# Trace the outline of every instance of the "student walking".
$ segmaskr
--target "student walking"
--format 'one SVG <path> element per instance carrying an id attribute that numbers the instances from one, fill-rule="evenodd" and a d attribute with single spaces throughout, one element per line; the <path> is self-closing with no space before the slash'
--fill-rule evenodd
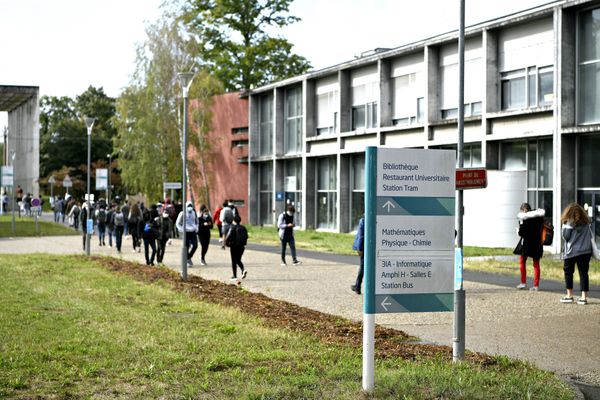
<path id="1" fill-rule="evenodd" d="M 188 250 L 187 257 L 187 263 L 189 267 L 193 266 L 192 258 L 198 246 L 198 240 L 197 236 L 198 226 L 198 218 L 192 203 L 187 201 L 185 210 L 181 211 L 177 217 L 176 226 L 179 232 L 183 233 L 183 218 L 185 218 L 186 224 L 185 230 L 186 234 L 186 246 Z"/>
<path id="2" fill-rule="evenodd" d="M 229 206 L 228 201 L 223 201 L 222 208 L 219 217 L 222 225 L 223 239 L 225 240 L 226 235 L 229 231 L 232 224 L 234 220 L 234 214 L 233 209 Z M 225 249 L 225 242 L 222 242 L 222 249 Z"/>
<path id="3" fill-rule="evenodd" d="M 280 214 L 278 220 L 279 236 L 281 244 L 281 266 L 286 266 L 286 247 L 288 243 L 289 245 L 293 261 L 293 265 L 297 265 L 301 262 L 297 259 L 296 252 L 294 234 L 294 218 L 295 208 L 290 205 L 285 213 Z"/>
<path id="4" fill-rule="evenodd" d="M 200 265 L 206 265 L 205 257 L 208 250 L 211 235 L 211 231 L 213 224 L 211 216 L 207 206 L 203 204 L 200 208 L 200 215 L 198 218 L 199 222 L 198 229 L 198 237 L 200 242 L 201 250 L 201 258 Z"/>
<path id="5" fill-rule="evenodd" d="M 105 239 L 107 219 L 107 213 L 104 205 L 100 205 L 100 209 L 96 210 L 95 215 L 97 223 L 98 228 L 99 246 L 105 246 Z"/>
<path id="6" fill-rule="evenodd" d="M 106 226 L 107 234 L 109 242 L 109 246 L 111 249 L 113 245 L 114 225 L 114 218 L 113 218 L 115 210 L 115 204 L 111 205 L 107 213 Z"/>
<path id="7" fill-rule="evenodd" d="M 234 218 L 233 223 L 225 235 L 225 243 L 230 249 L 230 254 L 232 266 L 232 271 L 233 275 L 229 280 L 238 284 L 242 283 L 237 279 L 237 267 L 240 267 L 241 278 L 245 279 L 247 275 L 247 271 L 242 262 L 242 257 L 247 243 L 248 235 L 247 230 L 241 223 L 241 218 L 237 214 Z"/>
<path id="8" fill-rule="evenodd" d="M 521 238 L 520 267 L 521 279 L 521 283 L 517 285 L 517 289 L 522 290 L 527 288 L 526 279 L 526 266 L 527 258 L 531 257 L 533 260 L 534 276 L 533 287 L 529 289 L 532 291 L 538 291 L 540 282 L 540 260 L 543 254 L 543 248 L 541 238 L 545 213 L 544 209 L 531 210 L 531 206 L 527 203 L 523 203 L 518 214 L 519 224 L 519 228 L 518 233 Z"/>
<path id="9" fill-rule="evenodd" d="M 589 283 L 589 265 L 592 253 L 592 246 L 591 242 L 592 238 L 590 220 L 584 209 L 576 203 L 571 203 L 566 207 L 561 216 L 562 230 L 562 236 L 564 240 L 563 256 L 564 260 L 564 275 L 567 295 L 559 300 L 563 303 L 574 303 L 573 290 L 573 276 L 576 263 L 578 269 L 580 280 L 581 297 L 576 302 L 581 305 L 586 305 L 588 301 Z"/>
<path id="10" fill-rule="evenodd" d="M 79 218 L 81 210 L 77 202 L 74 202 L 69 212 L 69 217 L 73 219 L 73 225 L 72 225 L 75 230 L 78 230 L 79 224 Z"/>
<path id="11" fill-rule="evenodd" d="M 219 206 L 215 211 L 213 215 L 213 223 L 217 226 L 219 237 L 219 243 L 221 243 L 223 249 L 224 244 L 222 226 L 222 222 L 220 218 L 220 214 L 223 208 L 222 206 Z"/>
<path id="12" fill-rule="evenodd" d="M 87 225 L 87 221 L 88 217 L 90 214 L 90 206 L 88 201 L 87 201 L 83 203 L 82 209 L 80 214 L 81 220 L 83 244 L 83 250 L 85 253 L 86 249 L 86 245 Z M 90 235 L 93 234 L 93 230 L 92 232 L 91 230 Z M 91 241 L 90 239 L 90 243 L 91 245 Z"/>
<path id="13" fill-rule="evenodd" d="M 164 256 L 168 240 L 170 239 L 172 234 L 173 224 L 170 217 L 168 213 L 165 208 L 162 213 L 158 218 L 159 236 L 157 242 L 157 261 L 159 265 L 163 264 Z"/>
<path id="14" fill-rule="evenodd" d="M 140 208 L 137 204 L 133 204 L 130 208 L 129 215 L 127 219 L 128 221 L 127 225 L 128 225 L 129 234 L 131 235 L 132 241 L 133 252 L 141 252 L 140 241 L 141 232 L 140 228 L 140 224 L 143 224 L 142 214 Z"/>
<path id="15" fill-rule="evenodd" d="M 144 246 L 146 265 L 154 265 L 154 261 L 156 254 L 156 239 L 158 235 L 158 228 L 155 224 L 155 221 L 152 217 L 152 212 L 146 208 L 143 213 L 143 218 L 144 226 L 142 232 L 142 237 Z M 151 256 L 149 256 L 149 248 L 153 249 L 152 250 Z"/>
<path id="16" fill-rule="evenodd" d="M 124 232 L 125 226 L 126 226 L 124 214 L 119 206 L 117 206 L 113 215 L 112 219 L 114 227 L 115 237 L 117 252 L 121 254 L 122 239 Z"/>
<path id="17" fill-rule="evenodd" d="M 125 203 L 121 209 L 122 214 L 123 212 L 124 220 L 124 236 L 128 236 L 129 234 L 129 225 L 128 221 L 130 210 L 130 205 L 129 203 Z"/>
<path id="18" fill-rule="evenodd" d="M 357 251 L 360 261 L 359 268 L 355 284 L 351 286 L 351 290 L 360 295 L 361 293 L 361 287 L 363 279 L 364 273 L 364 216 L 360 219 L 358 228 L 353 245 L 353 250 Z"/>

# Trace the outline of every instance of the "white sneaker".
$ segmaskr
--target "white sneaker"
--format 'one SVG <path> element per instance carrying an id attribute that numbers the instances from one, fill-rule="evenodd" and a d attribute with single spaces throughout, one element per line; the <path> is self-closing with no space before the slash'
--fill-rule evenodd
<path id="1" fill-rule="evenodd" d="M 191 259 L 188 259 L 187 261 L 187 265 L 191 267 L 193 266 L 193 263 Z"/>
<path id="2" fill-rule="evenodd" d="M 531 291 L 535 291 L 535 292 L 539 291 L 539 287 L 538 286 L 534 286 L 529 289 Z"/>
<path id="3" fill-rule="evenodd" d="M 282 261 L 280 264 L 282 266 L 286 266 L 287 264 L 286 263 Z"/>
<path id="4" fill-rule="evenodd" d="M 235 283 L 233 284 L 240 285 L 241 283 L 241 282 L 238 278 L 232 277 L 231 279 L 230 277 L 230 282 Z"/>
<path id="5" fill-rule="evenodd" d="M 242 274 L 241 278 L 244 279 L 245 279 L 247 275 L 247 271 L 245 268 L 242 272 Z"/>
<path id="6" fill-rule="evenodd" d="M 170 239 L 167 241 L 167 245 L 171 245 L 172 243 L 172 239 Z"/>
<path id="7" fill-rule="evenodd" d="M 516 289 L 521 290 L 523 290 L 527 288 L 527 285 L 522 283 L 518 285 L 517 284 Z"/>
<path id="8" fill-rule="evenodd" d="M 205 261 L 203 260 L 201 260 L 200 265 L 204 266 L 207 265 Z"/>
<path id="9" fill-rule="evenodd" d="M 294 262 L 293 260 L 293 265 L 297 265 L 301 264 L 301 261 L 297 260 L 295 260 Z"/>

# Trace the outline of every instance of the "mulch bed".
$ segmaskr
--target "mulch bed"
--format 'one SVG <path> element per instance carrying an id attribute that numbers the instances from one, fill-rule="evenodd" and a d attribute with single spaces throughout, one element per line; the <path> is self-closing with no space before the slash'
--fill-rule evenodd
<path id="1" fill-rule="evenodd" d="M 126 274 L 140 281 L 151 283 L 160 280 L 167 282 L 174 288 L 187 293 L 192 297 L 204 301 L 239 309 L 245 313 L 261 318 L 267 326 L 286 329 L 293 332 L 308 333 L 328 344 L 343 345 L 360 349 L 362 345 L 362 324 L 339 317 L 306 308 L 284 301 L 270 298 L 260 293 L 249 292 L 240 287 L 202 278 L 197 276 L 188 275 L 188 281 L 183 281 L 177 272 L 167 268 L 156 268 L 108 257 L 93 256 L 94 260 L 110 270 Z M 434 359 L 452 360 L 452 348 L 448 346 L 414 343 L 414 339 L 402 331 L 376 326 L 375 333 L 377 358 L 397 357 L 407 360 Z M 468 352 L 465 357 L 470 362 L 483 366 L 496 364 L 493 358 L 485 354 Z"/>

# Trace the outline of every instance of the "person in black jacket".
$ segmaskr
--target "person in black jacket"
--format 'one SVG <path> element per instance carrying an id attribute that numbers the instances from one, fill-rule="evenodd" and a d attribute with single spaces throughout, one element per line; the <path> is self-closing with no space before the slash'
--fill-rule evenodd
<path id="1" fill-rule="evenodd" d="M 173 223 L 167 210 L 165 209 L 162 213 L 156 220 L 158 226 L 159 232 L 157 243 L 157 260 L 158 264 L 163 264 L 163 260 L 168 240 L 171 238 L 173 227 Z"/>
<path id="2" fill-rule="evenodd" d="M 152 213 L 146 208 L 143 213 L 143 220 L 142 237 L 144 245 L 146 265 L 154 265 L 154 261 L 156 254 L 156 240 L 158 228 L 156 225 L 155 221 L 152 217 Z M 149 258 L 149 247 L 153 248 L 152 249 L 152 253 Z"/>
<path id="3" fill-rule="evenodd" d="M 238 285 L 241 283 L 237 276 L 237 267 L 239 266 L 241 273 L 241 278 L 245 279 L 247 275 L 247 271 L 242 262 L 242 257 L 247 243 L 248 235 L 246 228 L 241 223 L 241 217 L 237 214 L 234 218 L 233 223 L 226 234 L 224 234 L 226 246 L 230 247 L 230 252 L 232 267 L 232 272 L 233 274 L 230 280 Z"/>
<path id="4" fill-rule="evenodd" d="M 533 258 L 534 276 L 533 286 L 530 290 L 535 291 L 539 291 L 540 275 L 540 260 L 543 254 L 543 248 L 541 240 L 541 236 L 544 220 L 545 212 L 544 208 L 532 211 L 531 206 L 527 203 L 523 203 L 518 214 L 519 222 L 520 223 L 518 233 L 522 241 L 522 245 L 520 257 L 520 262 L 521 282 L 516 288 L 521 290 L 527 288 L 526 279 L 526 267 L 527 257 Z"/>
<path id="5" fill-rule="evenodd" d="M 206 265 L 205 256 L 208 250 L 211 235 L 210 232 L 213 226 L 213 221 L 207 206 L 203 204 L 200 208 L 200 214 L 198 218 L 198 232 L 197 232 L 201 247 L 201 258 L 200 265 Z"/>

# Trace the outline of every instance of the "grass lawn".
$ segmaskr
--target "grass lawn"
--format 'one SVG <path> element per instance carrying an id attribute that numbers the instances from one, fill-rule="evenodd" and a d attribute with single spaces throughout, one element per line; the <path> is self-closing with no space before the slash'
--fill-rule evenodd
<path id="1" fill-rule="evenodd" d="M 184 291 L 177 291 L 164 281 L 145 283 L 101 267 L 102 260 L 90 260 L 82 256 L 0 255 L 0 266 L 3 282 L 0 289 L 0 398 L 67 398 L 78 397 L 123 398 L 149 398 L 274 399 L 285 398 L 364 399 L 361 389 L 361 348 L 323 342 L 311 334 L 267 327 L 265 321 L 230 308 L 192 298 Z M 456 399 L 460 398 L 513 399 L 523 398 L 571 399 L 569 388 L 550 374 L 523 363 L 500 357 L 490 367 L 468 362 L 457 364 L 434 358 L 411 361 L 390 357 L 376 362 L 376 398 L 435 398 Z"/>
<path id="2" fill-rule="evenodd" d="M 48 236 L 71 235 L 75 235 L 79 233 L 61 224 L 57 224 L 52 222 L 38 220 L 38 226 L 39 232 L 36 232 L 35 225 L 35 219 L 32 217 L 26 217 L 18 218 L 18 216 L 15 217 L 16 227 L 16 234 L 13 234 L 12 227 L 12 215 L 7 215 L 0 217 L 0 238 L 11 237 L 34 236 Z"/>
<path id="3" fill-rule="evenodd" d="M 519 260 L 511 261 L 489 260 L 481 261 L 465 260 L 464 264 L 466 269 L 474 269 L 482 271 L 495 273 L 508 274 L 520 277 Z M 541 278 L 541 287 L 543 287 L 543 280 L 548 279 L 564 281 L 563 260 L 547 257 L 543 257 L 540 262 Z M 590 284 L 596 286 L 600 286 L 600 261 L 592 260 L 590 265 L 589 276 Z M 533 278 L 533 261 L 529 259 L 527 263 L 527 268 L 528 278 Z M 579 275 L 578 277 L 577 267 L 574 275 L 575 285 L 575 289 L 579 290 Z"/>

